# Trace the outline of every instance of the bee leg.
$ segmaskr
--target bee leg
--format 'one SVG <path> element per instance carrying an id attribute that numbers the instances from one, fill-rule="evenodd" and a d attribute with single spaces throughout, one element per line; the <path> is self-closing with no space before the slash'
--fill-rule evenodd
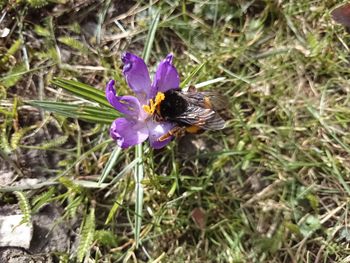
<path id="1" fill-rule="evenodd" d="M 168 139 L 172 136 L 177 136 L 184 132 L 185 131 L 185 127 L 181 127 L 177 126 L 175 127 L 170 130 L 165 134 L 158 138 L 157 141 L 161 141 L 160 142 L 164 141 Z"/>

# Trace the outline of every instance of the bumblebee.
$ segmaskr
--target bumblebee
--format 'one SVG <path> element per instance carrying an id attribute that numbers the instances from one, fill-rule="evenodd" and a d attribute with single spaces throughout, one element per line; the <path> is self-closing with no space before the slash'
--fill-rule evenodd
<path id="1" fill-rule="evenodd" d="M 174 90 L 170 90 L 164 93 L 164 97 L 161 102 L 157 105 L 154 116 L 158 120 L 163 120 L 178 124 L 166 134 L 160 137 L 157 141 L 163 141 L 167 139 L 171 136 L 177 136 L 186 132 L 191 133 L 199 133 L 208 130 L 219 130 L 225 128 L 225 120 L 220 116 L 219 112 L 225 109 L 228 104 L 226 98 L 219 94 L 214 92 L 198 92 L 194 86 L 190 86 L 188 91 Z"/>

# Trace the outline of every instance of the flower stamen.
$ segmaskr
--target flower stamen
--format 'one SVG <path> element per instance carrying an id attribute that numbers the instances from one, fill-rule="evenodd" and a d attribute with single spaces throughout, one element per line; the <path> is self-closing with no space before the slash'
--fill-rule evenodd
<path id="1" fill-rule="evenodd" d="M 143 105 L 142 107 L 145 112 L 151 115 L 154 113 L 157 107 L 165 98 L 165 97 L 164 93 L 160 92 L 158 92 L 155 98 L 149 100 L 149 105 Z"/>

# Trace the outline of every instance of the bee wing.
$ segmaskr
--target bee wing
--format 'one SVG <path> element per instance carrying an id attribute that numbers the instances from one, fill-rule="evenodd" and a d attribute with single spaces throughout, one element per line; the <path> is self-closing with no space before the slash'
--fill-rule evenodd
<path id="1" fill-rule="evenodd" d="M 214 111 L 219 111 L 228 107 L 228 102 L 227 98 L 220 94 L 215 92 L 206 91 L 202 92 L 194 92 L 188 91 L 190 92 L 182 92 L 187 99 L 189 101 L 193 104 L 204 108 L 207 108 L 208 105 L 205 104 L 206 101 L 210 101 L 211 107 Z"/>
<path id="2" fill-rule="evenodd" d="M 180 115 L 176 117 L 176 120 L 190 125 L 194 125 L 206 130 L 219 130 L 224 128 L 225 126 L 225 122 L 218 113 L 210 109 L 209 109 L 194 105 L 189 105 L 187 110 L 183 113 Z"/>

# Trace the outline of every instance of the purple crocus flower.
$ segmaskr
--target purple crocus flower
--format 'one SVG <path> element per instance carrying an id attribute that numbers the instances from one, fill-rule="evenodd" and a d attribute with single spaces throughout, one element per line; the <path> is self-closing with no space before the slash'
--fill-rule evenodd
<path id="1" fill-rule="evenodd" d="M 167 134 L 176 124 L 168 122 L 158 122 L 154 120 L 153 115 L 157 105 L 164 99 L 164 93 L 169 90 L 179 88 L 179 76 L 177 70 L 172 64 L 173 56 L 170 54 L 158 65 L 153 82 L 151 82 L 148 70 L 144 61 L 139 57 L 131 53 L 126 53 L 121 57 L 124 64 L 123 71 L 124 76 L 129 86 L 134 92 L 136 96 L 131 96 L 127 95 L 121 96 L 117 96 L 114 87 L 114 80 L 110 80 L 107 84 L 106 89 L 106 98 L 113 107 L 125 116 L 115 120 L 111 126 L 110 131 L 110 135 L 117 143 L 122 148 L 126 148 L 143 142 L 148 138 L 152 148 L 158 149 L 163 147 L 171 141 L 172 137 L 161 141 L 158 140 L 161 136 Z"/>

